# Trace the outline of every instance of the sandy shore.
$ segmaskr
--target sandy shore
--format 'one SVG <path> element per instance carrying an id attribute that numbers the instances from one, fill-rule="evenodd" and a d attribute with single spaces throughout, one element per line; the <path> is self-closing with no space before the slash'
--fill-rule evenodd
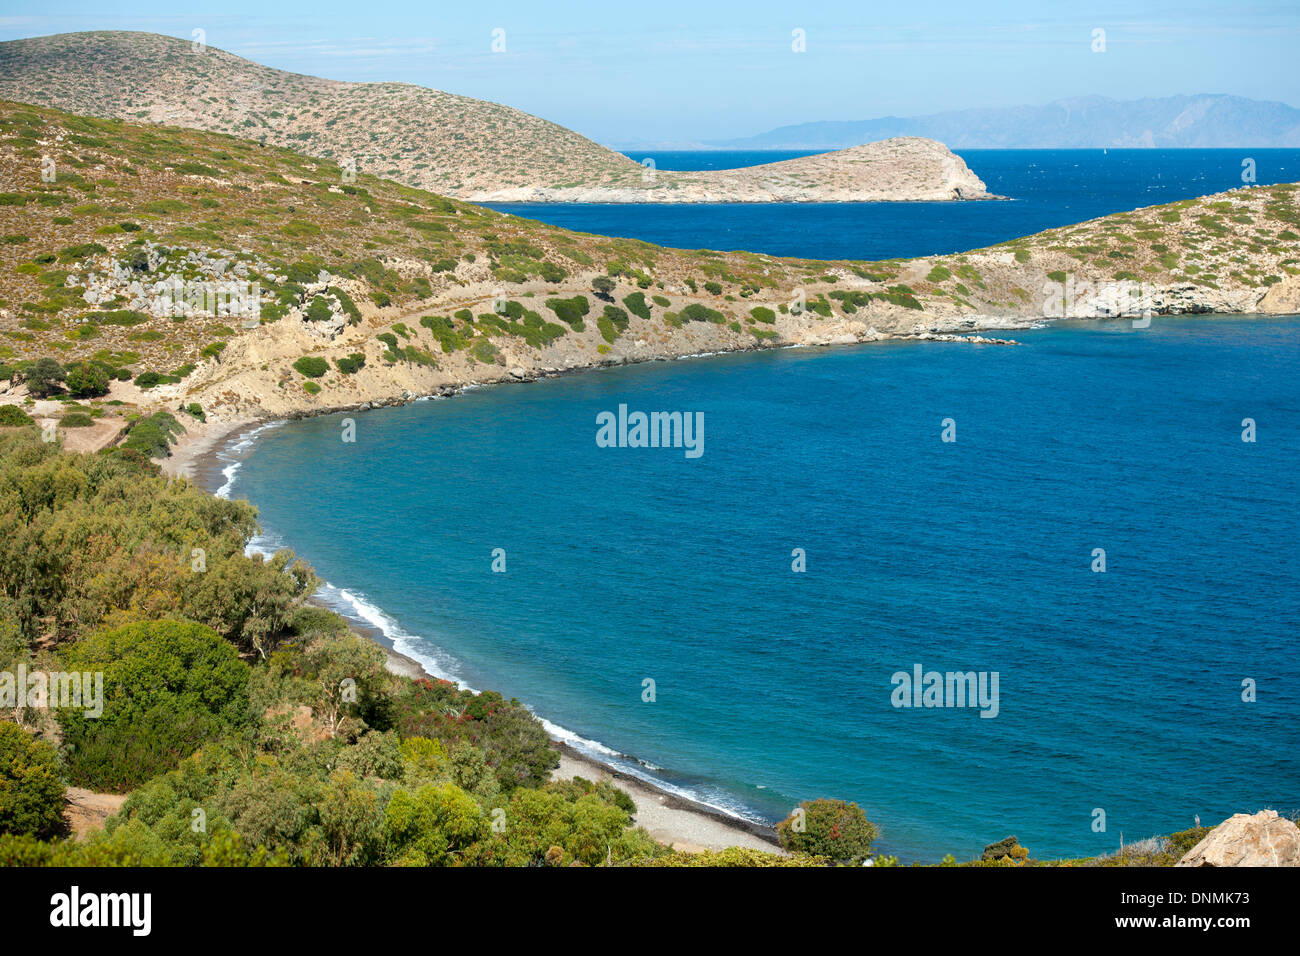
<path id="1" fill-rule="evenodd" d="M 560 742 L 552 742 L 560 752 L 560 765 L 552 774 L 552 779 L 562 780 L 580 777 L 593 781 L 610 780 L 630 795 L 638 807 L 634 820 L 656 840 L 686 853 L 737 846 L 781 853 L 774 829 L 735 818 L 668 792 L 601 763 Z M 216 455 L 231 436 L 255 423 L 251 420 L 214 423 L 187 423 L 188 429 L 172 447 L 171 456 L 160 463 L 165 474 L 185 478 L 197 487 L 212 493 L 223 483 L 222 464 Z M 432 677 L 418 661 L 395 650 L 379 630 L 350 622 L 354 632 L 377 643 L 386 653 L 386 667 L 392 673 L 415 679 Z"/>
<path id="2" fill-rule="evenodd" d="M 164 474 L 173 477 L 183 477 L 207 491 L 212 492 L 220 485 L 213 483 L 212 476 L 220 473 L 220 463 L 215 456 L 225 439 L 236 431 L 252 424 L 252 420 L 223 422 L 186 422 L 186 432 L 178 437 L 172 446 L 170 456 L 159 462 Z"/>
<path id="3" fill-rule="evenodd" d="M 560 765 L 552 774 L 552 779 L 562 780 L 580 777 L 593 781 L 610 780 L 631 796 L 637 807 L 633 822 L 645 828 L 652 838 L 682 852 L 696 852 L 736 846 L 781 853 L 774 829 L 735 819 L 720 812 L 666 792 L 643 781 L 612 769 L 562 743 L 557 743 L 561 754 Z"/>

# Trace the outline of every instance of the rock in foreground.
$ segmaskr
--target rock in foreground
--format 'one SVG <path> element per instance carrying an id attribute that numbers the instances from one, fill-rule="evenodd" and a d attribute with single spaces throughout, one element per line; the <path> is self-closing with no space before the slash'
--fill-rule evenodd
<path id="1" fill-rule="evenodd" d="M 1263 810 L 1256 814 L 1236 814 L 1216 827 L 1199 843 L 1175 865 L 1197 867 L 1300 866 L 1300 828 L 1271 810 Z"/>

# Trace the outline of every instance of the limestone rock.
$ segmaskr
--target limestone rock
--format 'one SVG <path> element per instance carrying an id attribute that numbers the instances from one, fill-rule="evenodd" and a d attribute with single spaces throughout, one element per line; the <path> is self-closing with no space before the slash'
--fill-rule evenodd
<path id="1" fill-rule="evenodd" d="M 1178 862 L 1177 866 L 1201 867 L 1272 866 L 1300 866 L 1300 828 L 1290 821 L 1280 817 L 1275 810 L 1263 810 L 1256 814 L 1236 814 L 1216 827 Z"/>
<path id="2" fill-rule="evenodd" d="M 1300 277 L 1290 276 L 1271 286 L 1258 305 L 1259 311 L 1272 314 L 1292 314 L 1300 312 Z"/>

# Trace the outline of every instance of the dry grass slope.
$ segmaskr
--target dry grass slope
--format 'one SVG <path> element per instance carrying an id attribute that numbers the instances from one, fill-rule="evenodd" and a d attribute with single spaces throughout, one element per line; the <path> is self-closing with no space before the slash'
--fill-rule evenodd
<path id="1" fill-rule="evenodd" d="M 0 43 L 0 98 L 47 105 L 82 114 L 222 132 L 340 162 L 352 157 L 361 170 L 452 196 L 523 186 L 558 187 L 572 181 L 599 183 L 641 176 L 638 164 L 560 126 L 503 105 L 401 83 L 346 83 L 275 70 L 209 46 L 196 53 L 186 41 L 154 34 L 130 32 L 91 32 L 58 35 Z"/>

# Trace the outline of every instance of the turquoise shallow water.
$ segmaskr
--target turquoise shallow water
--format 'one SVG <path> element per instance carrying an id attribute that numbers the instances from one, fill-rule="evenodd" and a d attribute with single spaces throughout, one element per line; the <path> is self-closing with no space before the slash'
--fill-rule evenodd
<path id="1" fill-rule="evenodd" d="M 340 415 L 270 427 L 229 453 L 229 492 L 260 507 L 266 547 L 288 542 L 318 569 L 335 604 L 382 627 L 398 647 L 471 684 L 517 696 L 560 729 L 638 760 L 635 770 L 734 811 L 775 819 L 804 797 L 854 798 L 882 828 L 881 847 L 913 860 L 971 853 L 1011 832 L 1039 856 L 1101 852 L 1131 840 L 1248 810 L 1300 806 L 1300 607 L 1296 546 L 1300 523 L 1300 317 L 1156 319 L 1142 332 L 1123 322 L 1017 332 L 1022 347 L 902 344 L 756 353 L 626 367 L 356 414 L 356 443 L 340 442 Z M 598 448 L 596 414 L 619 407 L 704 413 L 704 455 L 690 460 L 681 449 Z M 973 708 L 894 708 L 892 674 L 922 668 L 999 673 L 999 715 L 986 720 Z M 1258 681 L 1258 701 L 1241 702 L 1242 679 Z M 807 572 L 791 572 L 792 549 L 806 549 Z M 506 549 L 506 574 L 491 571 L 493 549 Z M 957 441 L 940 441 L 942 419 L 955 419 Z M 1256 420 L 1258 441 L 1241 441 L 1243 418 Z M 1094 548 L 1106 549 L 1107 572 L 1092 572 Z M 1092 832 L 1093 809 L 1106 810 L 1107 832 Z M 642 701 L 645 679 L 655 680 L 656 701 Z"/>

